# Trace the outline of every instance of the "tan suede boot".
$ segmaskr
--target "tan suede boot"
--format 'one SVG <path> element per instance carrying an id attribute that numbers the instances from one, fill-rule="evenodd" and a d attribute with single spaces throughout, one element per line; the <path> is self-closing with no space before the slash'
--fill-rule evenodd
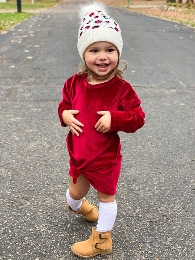
<path id="1" fill-rule="evenodd" d="M 88 220 L 88 221 L 95 222 L 98 220 L 98 209 L 93 205 L 89 203 L 86 199 L 87 198 L 83 198 L 82 200 L 82 204 L 79 210 L 75 212 L 76 211 L 73 211 L 71 207 L 68 204 L 68 209 L 74 214 L 80 214 Z"/>
<path id="2" fill-rule="evenodd" d="M 88 240 L 80 242 L 75 243 L 71 248 L 72 252 L 76 255 L 82 258 L 87 258 L 95 256 L 101 254 L 99 255 L 104 255 L 112 253 L 112 244 L 111 231 L 107 232 L 100 232 L 96 231 L 96 228 L 92 228 L 92 234 L 89 238 Z"/>

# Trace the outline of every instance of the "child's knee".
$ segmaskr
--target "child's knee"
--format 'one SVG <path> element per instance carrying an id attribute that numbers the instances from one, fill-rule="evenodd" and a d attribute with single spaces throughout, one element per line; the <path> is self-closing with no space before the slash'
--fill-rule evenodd
<path id="1" fill-rule="evenodd" d="M 99 192 L 97 192 L 97 196 L 99 201 L 102 202 L 114 202 L 115 200 L 115 195 L 110 195 Z"/>

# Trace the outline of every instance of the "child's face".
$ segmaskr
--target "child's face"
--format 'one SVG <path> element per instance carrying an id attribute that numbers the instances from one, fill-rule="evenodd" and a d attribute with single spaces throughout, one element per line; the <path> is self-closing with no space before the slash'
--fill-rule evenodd
<path id="1" fill-rule="evenodd" d="M 102 41 L 100 42 L 96 42 L 90 45 L 86 50 L 84 54 L 84 59 L 88 68 L 99 76 L 105 77 L 108 73 L 115 69 L 118 64 L 118 58 L 119 60 L 117 48 L 111 43 Z"/>

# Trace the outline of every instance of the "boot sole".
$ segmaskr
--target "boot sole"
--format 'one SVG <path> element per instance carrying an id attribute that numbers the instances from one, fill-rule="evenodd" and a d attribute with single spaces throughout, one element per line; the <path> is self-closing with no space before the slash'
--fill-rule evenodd
<path id="1" fill-rule="evenodd" d="M 80 257 L 81 258 L 88 258 L 99 255 L 103 256 L 109 254 L 113 253 L 112 252 L 112 250 L 107 250 L 103 252 L 96 253 L 88 256 L 84 256 L 77 253 L 72 250 L 72 248 L 71 246 L 72 253 L 75 254 L 75 255 Z"/>

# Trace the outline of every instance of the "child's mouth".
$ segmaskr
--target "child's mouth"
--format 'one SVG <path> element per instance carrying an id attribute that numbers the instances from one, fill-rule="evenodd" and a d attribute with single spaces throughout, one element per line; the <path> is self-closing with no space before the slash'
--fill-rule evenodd
<path id="1" fill-rule="evenodd" d="M 104 63 L 103 63 L 102 64 L 98 64 L 96 65 L 100 68 L 105 68 L 109 65 Z"/>

